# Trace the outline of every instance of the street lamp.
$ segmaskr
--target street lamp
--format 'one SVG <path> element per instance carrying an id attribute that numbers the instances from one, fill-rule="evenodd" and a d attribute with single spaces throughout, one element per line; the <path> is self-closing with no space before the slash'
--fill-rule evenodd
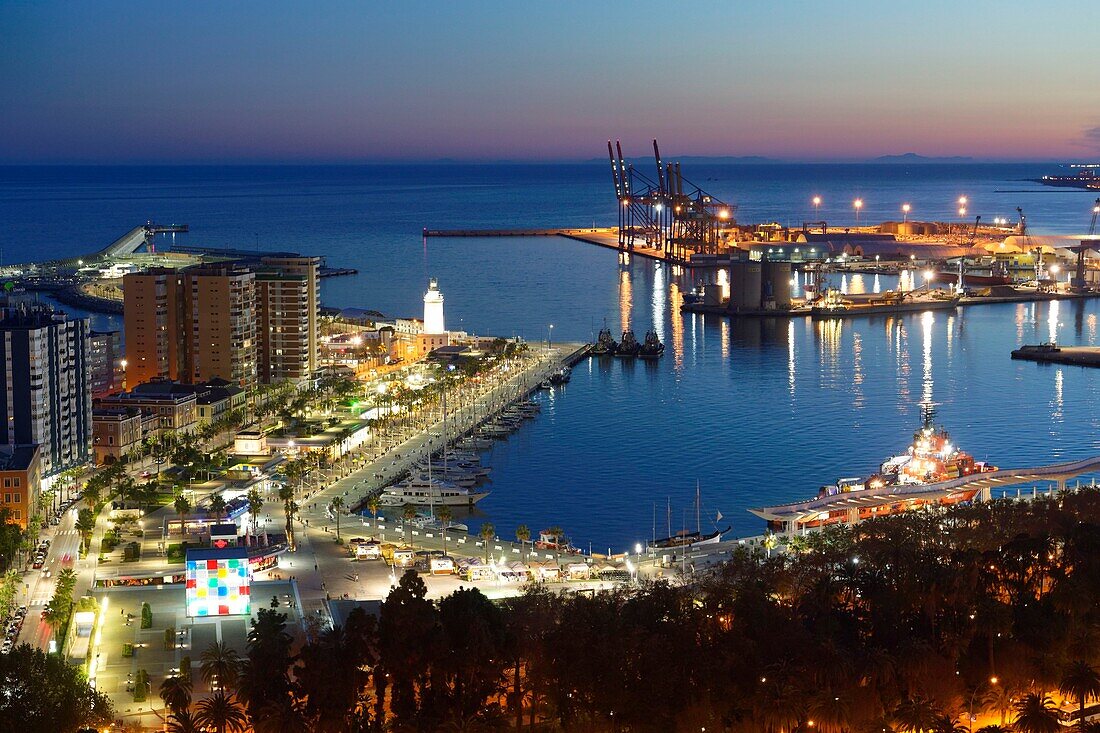
<path id="1" fill-rule="evenodd" d="M 907 222 L 907 216 L 911 209 L 910 203 L 905 203 L 901 206 L 903 213 L 903 222 Z"/>
<path id="2" fill-rule="evenodd" d="M 815 212 L 815 216 L 817 215 L 820 205 L 822 202 L 822 198 L 816 194 L 812 199 L 812 203 L 814 207 Z"/>
<path id="3" fill-rule="evenodd" d="M 863 206 L 863 199 L 858 198 L 853 201 L 853 206 L 855 210 L 856 224 L 857 228 L 859 225 L 859 220 L 860 212 Z"/>
<path id="4" fill-rule="evenodd" d="M 551 345 L 552 330 L 555 326 L 552 324 L 548 324 L 548 335 L 547 342 L 548 350 L 550 349 Z"/>

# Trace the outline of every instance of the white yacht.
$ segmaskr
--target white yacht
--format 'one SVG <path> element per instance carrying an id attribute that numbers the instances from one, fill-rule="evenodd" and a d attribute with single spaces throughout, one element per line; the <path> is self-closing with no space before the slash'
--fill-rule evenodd
<path id="1" fill-rule="evenodd" d="M 429 483 L 425 480 L 415 482 L 404 482 L 385 489 L 380 497 L 380 505 L 390 507 L 396 507 L 408 504 L 415 506 L 472 506 L 491 492 L 485 491 L 476 492 L 445 481 L 434 479 Z"/>

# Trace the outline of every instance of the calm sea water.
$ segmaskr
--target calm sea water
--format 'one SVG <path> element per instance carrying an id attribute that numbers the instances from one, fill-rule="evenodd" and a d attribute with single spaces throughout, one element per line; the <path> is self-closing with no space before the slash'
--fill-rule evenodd
<path id="1" fill-rule="evenodd" d="M 141 221 L 190 223 L 189 243 L 293 250 L 326 256 L 330 264 L 359 268 L 359 276 L 324 281 L 325 305 L 366 307 L 397 315 L 418 314 L 427 273 L 440 279 L 450 327 L 542 340 L 552 322 L 554 339 L 588 340 L 600 327 L 656 329 L 669 348 L 659 363 L 594 361 L 579 364 L 568 387 L 546 395 L 543 414 L 492 450 L 492 493 L 478 508 L 507 537 L 520 522 L 535 529 L 559 523 L 580 546 L 621 550 L 667 528 L 670 503 L 673 529 L 694 524 L 692 501 L 699 485 L 706 529 L 719 511 L 737 533 L 757 532 L 762 525 L 745 508 L 804 497 L 840 476 L 864 475 L 905 445 L 919 418 L 918 402 L 932 399 L 956 442 L 979 457 L 1008 468 L 1100 453 L 1100 374 L 1079 368 L 1042 366 L 1008 359 L 1015 345 L 1054 338 L 1065 344 L 1096 344 L 1100 304 L 1089 302 L 984 306 L 947 313 L 824 323 L 782 319 L 735 320 L 679 314 L 680 293 L 698 276 L 639 259 L 622 263 L 614 252 L 557 238 L 429 240 L 425 251 L 421 228 L 577 226 L 612 223 L 616 211 L 608 172 L 606 166 L 407 166 L 284 168 L 0 168 L 0 246 L 4 262 L 74 255 L 98 249 Z M 1087 229 L 1092 195 L 1044 188 L 1025 182 L 1048 169 L 1014 165 L 925 166 L 785 165 L 781 166 L 692 166 L 688 174 L 711 193 L 739 206 L 739 219 L 795 222 L 819 217 L 841 226 L 854 222 L 851 199 L 864 199 L 863 221 L 896 218 L 902 201 L 913 205 L 913 218 L 952 218 L 958 196 L 968 195 L 970 212 L 988 220 L 1024 209 L 1035 232 L 1072 233 Z M 873 279 L 849 279 L 846 287 L 874 289 Z M 825 199 L 817 217 L 808 202 L 815 193 Z"/>

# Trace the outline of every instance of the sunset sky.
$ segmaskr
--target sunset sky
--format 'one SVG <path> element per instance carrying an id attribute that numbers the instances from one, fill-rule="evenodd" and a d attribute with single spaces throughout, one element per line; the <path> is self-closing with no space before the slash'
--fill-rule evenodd
<path id="1" fill-rule="evenodd" d="M 359 162 L 389 160 L 575 160 L 601 157 L 608 136 L 643 142 L 658 136 L 667 155 L 759 155 L 793 160 L 854 159 L 906 152 L 986 158 L 1079 160 L 1100 158 L 1100 64 L 1094 62 L 1100 1 L 836 2 L 668 2 L 187 2 L 0 2 L 0 163 L 267 162 Z"/>

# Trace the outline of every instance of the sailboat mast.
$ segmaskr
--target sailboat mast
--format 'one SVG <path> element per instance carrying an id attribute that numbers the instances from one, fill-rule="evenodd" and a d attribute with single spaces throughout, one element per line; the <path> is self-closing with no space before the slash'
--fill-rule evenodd
<path id="1" fill-rule="evenodd" d="M 667 528 L 668 532 L 667 536 L 671 538 L 673 534 L 671 528 L 671 506 L 670 497 L 666 497 L 667 505 Z"/>

